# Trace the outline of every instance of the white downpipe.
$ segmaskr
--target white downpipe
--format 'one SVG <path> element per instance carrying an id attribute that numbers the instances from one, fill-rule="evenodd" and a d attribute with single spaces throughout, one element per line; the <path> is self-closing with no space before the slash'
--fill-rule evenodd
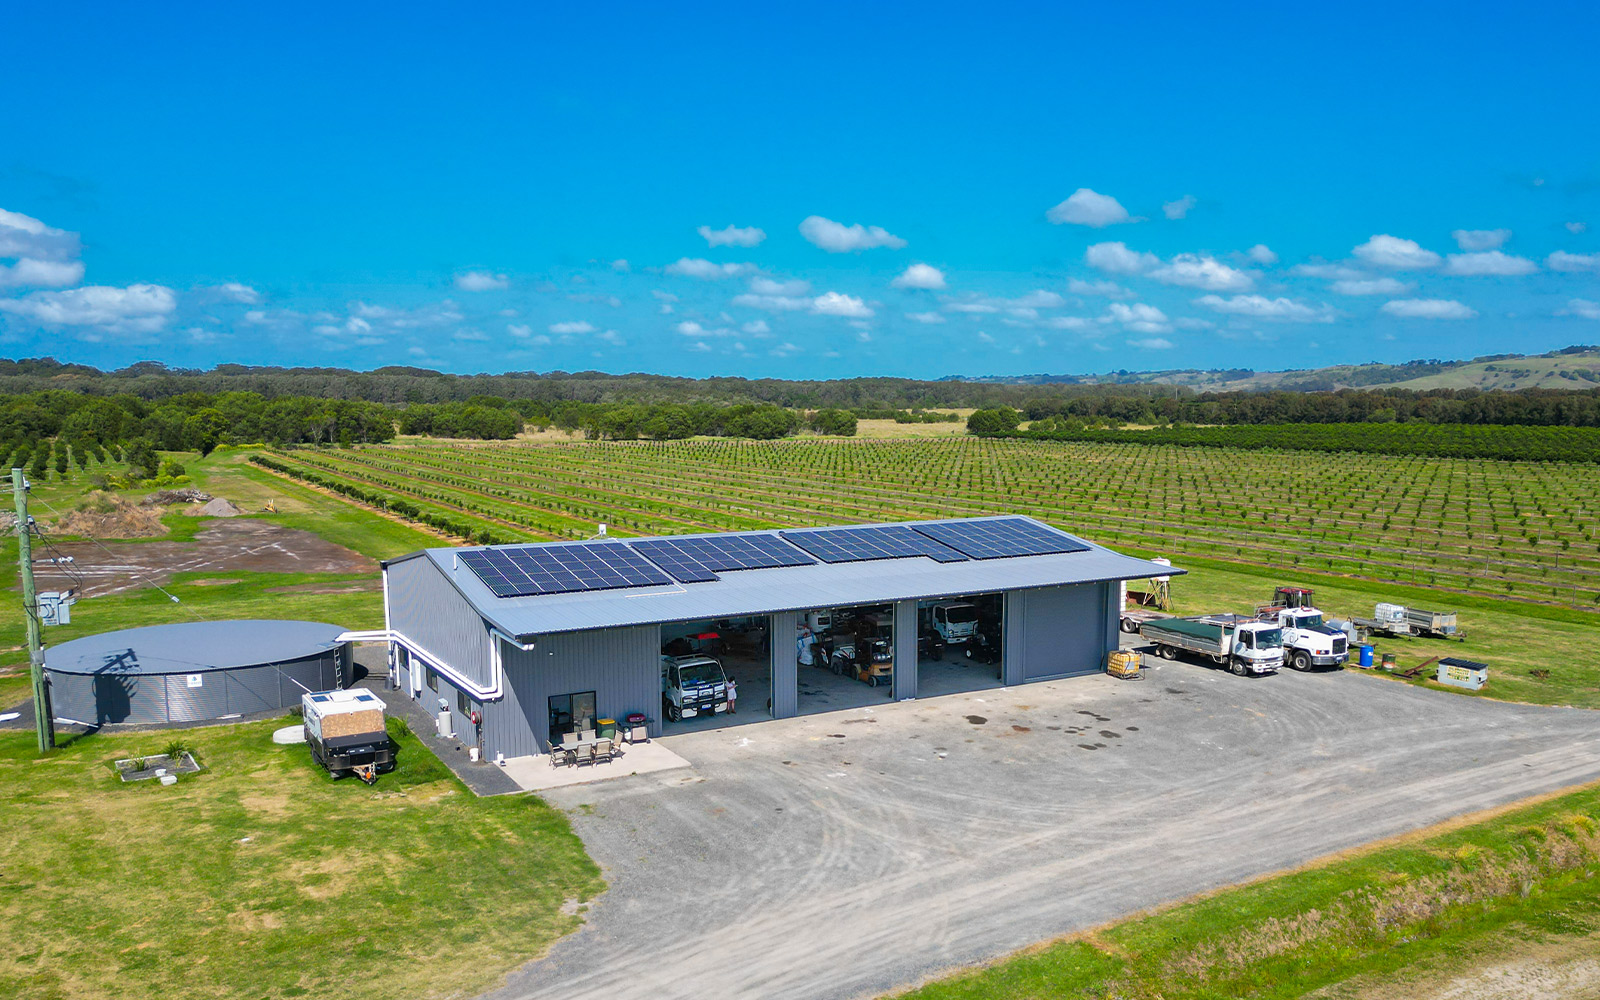
<path id="1" fill-rule="evenodd" d="M 461 675 L 441 657 L 427 650 L 398 630 L 388 629 L 368 631 L 345 632 L 336 641 L 389 641 L 404 647 L 414 659 L 418 657 L 456 686 L 466 691 L 479 701 L 499 700 L 504 695 L 504 676 L 498 642 L 491 641 L 491 685 L 487 688 Z M 523 649 L 532 650 L 532 644 L 525 646 L 508 637 L 497 629 L 491 629 L 496 637 L 509 641 Z"/>

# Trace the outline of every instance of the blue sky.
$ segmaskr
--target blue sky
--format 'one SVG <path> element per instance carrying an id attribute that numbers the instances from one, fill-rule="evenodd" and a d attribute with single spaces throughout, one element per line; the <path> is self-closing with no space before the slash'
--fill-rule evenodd
<path id="1" fill-rule="evenodd" d="M 557 369 L 800 377 L 1078 372 L 1177 367 L 1278 368 L 1544 350 L 1600 340 L 1600 124 L 1592 66 L 1600 19 L 1593 4 L 1544 4 L 1528 12 L 1481 4 L 1266 5 L 918 5 L 478 5 L 469 11 L 388 4 L 259 8 L 13 5 L 2 15 L 12 95 L 0 112 L 0 351 L 115 366 L 150 358 L 176 364 L 420 365 L 458 372 Z"/>

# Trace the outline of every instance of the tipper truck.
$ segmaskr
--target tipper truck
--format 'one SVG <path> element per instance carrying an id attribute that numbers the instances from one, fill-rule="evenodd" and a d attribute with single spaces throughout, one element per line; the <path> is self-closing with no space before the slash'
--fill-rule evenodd
<path id="1" fill-rule="evenodd" d="M 1139 635 L 1156 645 L 1158 655 L 1173 660 L 1180 651 L 1204 655 L 1218 664 L 1226 666 L 1236 675 L 1273 673 L 1280 669 L 1283 662 L 1283 632 L 1276 624 L 1234 614 L 1216 614 L 1195 617 L 1158 619 L 1139 623 Z"/>

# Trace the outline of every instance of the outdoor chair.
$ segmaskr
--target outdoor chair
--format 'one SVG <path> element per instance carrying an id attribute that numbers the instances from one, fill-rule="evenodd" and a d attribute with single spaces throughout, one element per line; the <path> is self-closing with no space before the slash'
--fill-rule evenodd
<path id="1" fill-rule="evenodd" d="M 613 754 L 613 741 L 609 739 L 603 738 L 597 741 L 593 747 L 593 752 L 595 760 L 611 761 Z"/>
<path id="2" fill-rule="evenodd" d="M 575 748 L 547 742 L 552 767 L 567 764 L 575 763 Z"/>
<path id="3" fill-rule="evenodd" d="M 589 742 L 584 744 L 578 751 L 578 758 L 579 762 L 587 762 L 592 764 L 596 759 L 597 744 L 593 742 Z"/>
<path id="4" fill-rule="evenodd" d="M 580 742 L 593 742 L 596 738 L 596 731 L 593 729 L 586 729 L 582 731 Z"/>

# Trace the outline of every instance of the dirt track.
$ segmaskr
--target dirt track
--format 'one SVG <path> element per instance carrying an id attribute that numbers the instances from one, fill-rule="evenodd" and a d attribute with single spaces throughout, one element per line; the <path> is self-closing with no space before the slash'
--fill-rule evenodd
<path id="1" fill-rule="evenodd" d="M 323 573 L 376 573 L 376 561 L 302 530 L 284 528 L 268 520 L 252 518 L 215 519 L 198 532 L 193 541 L 104 542 L 105 548 L 91 542 L 58 542 L 53 548 L 74 559 L 73 569 L 85 580 L 80 597 L 104 596 L 154 583 L 167 584 L 177 572 L 202 572 L 217 574 L 236 572 Z M 35 550 L 35 577 L 40 591 L 62 590 L 74 585 L 71 577 L 52 564 L 40 561 L 55 554 L 41 547 Z"/>

